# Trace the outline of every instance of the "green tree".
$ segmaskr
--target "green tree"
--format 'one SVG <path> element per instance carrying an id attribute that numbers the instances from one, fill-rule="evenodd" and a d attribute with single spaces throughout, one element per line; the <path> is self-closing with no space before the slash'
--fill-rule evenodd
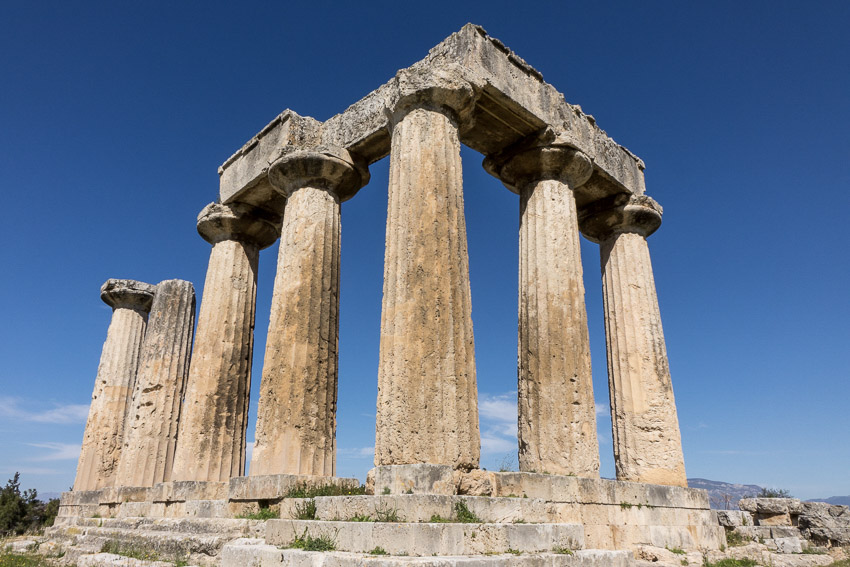
<path id="1" fill-rule="evenodd" d="M 20 486 L 20 474 L 16 472 L 13 478 L 9 480 L 4 488 L 0 489 L 0 535 L 22 534 L 28 530 L 35 530 L 47 526 L 51 526 L 58 512 L 59 500 L 54 498 L 46 503 L 37 499 L 37 491 L 33 489 L 21 491 Z"/>

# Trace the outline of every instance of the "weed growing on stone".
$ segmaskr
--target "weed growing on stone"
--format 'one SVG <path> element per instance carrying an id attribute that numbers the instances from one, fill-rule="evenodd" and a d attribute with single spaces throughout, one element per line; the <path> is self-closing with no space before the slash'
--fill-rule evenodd
<path id="1" fill-rule="evenodd" d="M 631 509 L 633 505 L 631 503 L 625 502 L 621 502 L 620 505 L 621 509 Z"/>
<path id="2" fill-rule="evenodd" d="M 849 558 L 841 560 L 837 561 L 836 561 L 826 567 L 850 567 L 850 558 Z"/>
<path id="3" fill-rule="evenodd" d="M 347 488 L 334 485 L 310 486 L 303 483 L 291 488 L 284 494 L 283 498 L 312 498 L 326 496 L 361 495 L 366 495 L 366 488 L 364 484 L 357 488 Z"/>
<path id="4" fill-rule="evenodd" d="M 295 519 L 304 520 L 315 520 L 317 509 L 315 499 L 311 498 L 295 504 Z"/>
<path id="5" fill-rule="evenodd" d="M 686 559 L 682 559 L 680 562 L 680 564 L 684 567 L 688 566 L 689 565 L 689 561 Z"/>
<path id="6" fill-rule="evenodd" d="M 397 509 L 391 508 L 388 504 L 383 506 L 376 506 L 375 513 L 374 522 L 400 522 Z"/>
<path id="7" fill-rule="evenodd" d="M 562 546 L 556 546 L 552 548 L 552 552 L 556 554 L 568 555 L 572 555 L 575 553 L 570 548 Z"/>
<path id="8" fill-rule="evenodd" d="M 25 555 L 0 551 L 0 567 L 52 567 L 56 564 L 40 556 Z"/>
<path id="9" fill-rule="evenodd" d="M 444 518 L 437 514 L 433 514 L 429 521 L 431 523 L 450 523 L 451 519 Z"/>
<path id="10" fill-rule="evenodd" d="M 280 516 L 279 511 L 275 511 L 268 507 L 263 507 L 256 512 L 252 513 L 237 515 L 236 518 L 238 519 L 259 520 L 263 521 L 271 519 L 278 519 Z"/>
<path id="11" fill-rule="evenodd" d="M 808 547 L 802 550 L 801 554 L 823 555 L 828 553 L 824 548 L 816 547 Z"/>
<path id="12" fill-rule="evenodd" d="M 391 494 L 391 491 L 389 487 L 384 487 L 382 493 L 383 495 L 387 495 Z"/>
<path id="13" fill-rule="evenodd" d="M 368 554 L 373 555 L 389 555 L 387 551 L 383 548 L 379 546 L 377 546 L 368 552 Z"/>
<path id="14" fill-rule="evenodd" d="M 686 553 L 682 548 L 676 547 L 666 547 L 667 550 L 675 554 L 681 555 L 685 555 Z"/>
<path id="15" fill-rule="evenodd" d="M 318 537 L 314 537 L 308 534 L 306 528 L 302 535 L 296 535 L 291 543 L 285 546 L 287 548 L 300 549 L 306 551 L 331 551 L 335 550 L 335 539 L 327 535 L 323 535 Z"/>
<path id="16" fill-rule="evenodd" d="M 728 546 L 733 547 L 742 546 L 747 544 L 748 540 L 741 534 L 733 530 L 726 532 L 726 541 Z"/>
<path id="17" fill-rule="evenodd" d="M 459 500 L 455 505 L 456 521 L 460 523 L 481 523 L 481 519 L 476 516 L 473 512 L 469 510 L 465 502 Z"/>
<path id="18" fill-rule="evenodd" d="M 372 516 L 370 516 L 366 514 L 358 514 L 356 515 L 351 517 L 346 520 L 346 521 L 353 522 L 369 522 L 373 521 L 371 517 Z"/>
<path id="19" fill-rule="evenodd" d="M 523 553 L 519 550 L 517 550 L 512 548 L 508 548 L 506 551 L 506 553 L 512 554 L 517 556 L 522 554 Z"/>

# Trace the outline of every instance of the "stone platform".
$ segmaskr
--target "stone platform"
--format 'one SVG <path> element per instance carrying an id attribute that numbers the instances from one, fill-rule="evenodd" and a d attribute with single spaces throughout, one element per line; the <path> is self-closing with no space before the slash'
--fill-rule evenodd
<path id="1" fill-rule="evenodd" d="M 234 478 L 229 482 L 165 482 L 150 488 L 125 488 L 63 493 L 56 525 L 50 532 L 51 539 L 94 552 L 108 540 L 127 542 L 193 558 L 193 563 L 209 565 L 499 565 L 629 565 L 632 550 L 644 545 L 695 550 L 719 550 L 725 543 L 724 531 L 709 507 L 707 493 L 696 489 L 532 473 L 475 471 L 463 472 L 439 465 L 403 465 L 373 468 L 364 491 L 356 479 L 294 475 L 276 475 Z M 313 552 L 290 548 L 307 537 L 333 542 L 334 553 Z M 316 488 L 333 486 L 336 496 L 297 497 L 323 492 Z M 261 510 L 275 518 L 264 521 L 248 519 Z"/>

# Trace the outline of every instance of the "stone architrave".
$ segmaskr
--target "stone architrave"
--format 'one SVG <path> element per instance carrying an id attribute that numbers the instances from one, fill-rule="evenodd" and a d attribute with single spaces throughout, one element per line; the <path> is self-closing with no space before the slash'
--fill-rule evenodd
<path id="1" fill-rule="evenodd" d="M 116 479 L 116 486 L 148 487 L 160 482 L 170 482 L 184 390 L 189 367 L 195 312 L 195 293 L 191 283 L 183 280 L 166 280 L 157 285 L 142 349 L 131 407 L 128 412 L 123 449 Z"/>
<path id="2" fill-rule="evenodd" d="M 440 76 L 433 85 L 429 76 L 400 74 L 397 78 L 400 93 L 392 117 L 388 207 L 378 383 L 375 466 L 422 463 L 441 464 L 468 470 L 479 466 L 480 448 L 471 300 L 458 125 L 473 96 L 468 84 Z"/>
<path id="3" fill-rule="evenodd" d="M 127 409 L 131 401 L 146 326 L 156 286 L 132 280 L 110 279 L 101 287 L 101 299 L 114 309 L 102 352 L 85 431 L 73 491 L 95 490 L 112 486 L 122 449 Z"/>
<path id="4" fill-rule="evenodd" d="M 335 440 L 338 367 L 338 327 L 340 248 L 340 203 L 368 182 L 369 174 L 347 151 L 332 147 L 317 147 L 287 153 L 270 166 L 269 180 L 276 189 L 288 197 L 281 232 L 279 253 L 260 392 L 255 442 L 249 475 L 290 474 L 335 476 L 336 444 Z"/>
<path id="5" fill-rule="evenodd" d="M 179 481 L 226 481 L 245 472 L 246 439 L 256 304 L 257 273 L 260 250 L 274 244 L 280 233 L 280 219 L 277 215 L 240 203 L 227 205 L 212 203 L 203 209 L 198 218 L 198 232 L 212 247 L 200 309 L 185 398 L 180 421 L 172 479 Z"/>
<path id="6" fill-rule="evenodd" d="M 652 267 L 646 238 L 660 226 L 662 209 L 654 200 L 645 196 L 621 197 L 617 206 L 588 213 L 582 220 L 582 233 L 600 243 L 610 395 L 616 472 L 618 480 L 687 487 L 680 433 Z"/>
<path id="7" fill-rule="evenodd" d="M 499 177 L 506 186 L 520 195 L 518 390 L 518 434 L 520 470 L 598 478 L 599 462 L 588 328 L 576 206 L 574 190 L 588 180 L 594 168 L 587 155 L 567 147 L 551 146 L 529 148 L 499 160 L 486 159 L 485 167 Z"/>

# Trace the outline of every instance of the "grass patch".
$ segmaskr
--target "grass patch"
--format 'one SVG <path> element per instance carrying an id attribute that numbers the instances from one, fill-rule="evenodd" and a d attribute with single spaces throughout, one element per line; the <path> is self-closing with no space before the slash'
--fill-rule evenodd
<path id="1" fill-rule="evenodd" d="M 306 528 L 304 532 L 301 536 L 296 535 L 292 542 L 285 546 L 287 548 L 300 549 L 306 551 L 331 551 L 335 550 L 335 539 L 327 535 L 323 535 L 318 537 L 314 537 L 308 534 Z"/>
<path id="2" fill-rule="evenodd" d="M 731 530 L 726 532 L 726 541 L 728 546 L 733 547 L 742 546 L 748 544 L 749 540 L 741 534 L 733 530 Z"/>
<path id="3" fill-rule="evenodd" d="M 347 519 L 346 521 L 353 522 L 369 522 L 373 521 L 371 517 L 372 516 L 370 516 L 366 514 L 359 514 Z"/>
<path id="4" fill-rule="evenodd" d="M 517 556 L 522 554 L 523 553 L 519 550 L 511 548 L 506 549 L 506 553 L 510 554 L 517 555 Z"/>
<path id="5" fill-rule="evenodd" d="M 575 553 L 570 548 L 562 546 L 556 546 L 552 548 L 552 552 L 556 554 L 568 555 L 572 555 Z"/>
<path id="6" fill-rule="evenodd" d="M 291 488 L 284 494 L 283 498 L 311 498 L 327 496 L 362 495 L 366 495 L 366 486 L 362 485 L 356 488 L 348 488 L 332 485 L 311 486 L 306 484 L 300 484 Z"/>
<path id="7" fill-rule="evenodd" d="M 295 504 L 295 519 L 302 520 L 315 520 L 317 509 L 315 499 L 311 498 Z"/>
<path id="8" fill-rule="evenodd" d="M 802 550 L 801 554 L 822 555 L 829 553 L 825 549 L 816 547 L 808 547 Z M 850 560 L 848 560 L 848 567 L 850 567 Z"/>
<path id="9" fill-rule="evenodd" d="M 715 562 L 707 562 L 703 565 L 706 567 L 754 567 L 758 564 L 756 561 L 748 558 L 739 559 L 725 558 Z"/>
<path id="10" fill-rule="evenodd" d="M 679 555 L 685 555 L 686 553 L 682 548 L 674 547 L 666 547 L 666 549 L 672 553 Z"/>
<path id="11" fill-rule="evenodd" d="M 378 546 L 369 551 L 368 554 L 373 555 L 389 555 L 389 553 L 383 548 L 379 546 Z"/>
<path id="12" fill-rule="evenodd" d="M 688 559 L 682 559 L 680 562 L 680 564 L 684 567 L 689 565 L 689 563 Z"/>
<path id="13" fill-rule="evenodd" d="M 621 509 L 631 509 L 633 505 L 631 503 L 625 502 L 621 502 L 620 505 Z"/>
<path id="14" fill-rule="evenodd" d="M 132 544 L 125 543 L 114 540 L 107 540 L 101 547 L 100 552 L 113 554 L 136 559 L 150 561 L 158 561 L 162 560 L 159 554 L 151 550 Z"/>
<path id="15" fill-rule="evenodd" d="M 0 552 L 0 567 L 52 567 L 56 564 L 41 556 L 24 555 L 15 553 Z"/>
<path id="16" fill-rule="evenodd" d="M 239 515 L 235 517 L 239 519 L 258 520 L 264 521 L 271 519 L 279 519 L 280 515 L 279 511 L 275 511 L 268 507 L 262 507 L 257 512 Z"/>
<path id="17" fill-rule="evenodd" d="M 841 560 L 832 563 L 828 566 L 826 567 L 850 567 L 850 558 Z"/>

